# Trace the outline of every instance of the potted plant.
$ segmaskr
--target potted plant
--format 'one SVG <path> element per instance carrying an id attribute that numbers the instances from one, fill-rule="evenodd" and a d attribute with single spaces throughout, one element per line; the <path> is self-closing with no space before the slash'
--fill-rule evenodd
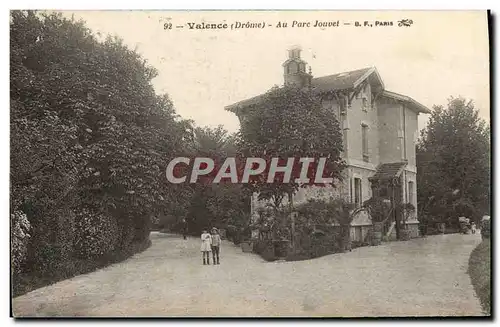
<path id="1" fill-rule="evenodd" d="M 243 252 L 247 253 L 248 252 L 252 252 L 253 246 L 253 240 L 251 240 L 251 228 L 249 223 L 246 223 L 245 226 L 240 229 L 241 241 L 241 247 L 243 251 Z"/>
<path id="2" fill-rule="evenodd" d="M 411 232 L 408 228 L 407 222 L 409 217 L 415 212 L 415 207 L 410 203 L 406 203 L 401 205 L 402 216 L 403 220 L 402 223 L 402 228 L 400 232 L 400 239 L 404 241 L 409 240 L 411 237 Z"/>
<path id="3" fill-rule="evenodd" d="M 248 239 L 244 239 L 241 243 L 241 247 L 243 252 L 246 253 L 252 252 L 253 248 L 253 243 L 252 241 Z"/>
<path id="4" fill-rule="evenodd" d="M 352 251 L 352 243 L 350 233 L 351 224 L 354 218 L 359 212 L 363 210 L 363 207 L 356 208 L 356 205 L 345 200 L 346 199 L 336 199 L 328 203 L 326 208 L 328 216 L 333 216 L 335 221 L 340 225 L 340 252 Z"/>
<path id="5" fill-rule="evenodd" d="M 371 217 L 372 223 L 372 236 L 371 234 L 372 245 L 380 245 L 382 241 L 384 223 L 386 222 L 389 217 L 390 209 L 390 201 L 384 199 L 380 197 L 373 197 L 364 202 L 363 206 L 369 213 Z"/>

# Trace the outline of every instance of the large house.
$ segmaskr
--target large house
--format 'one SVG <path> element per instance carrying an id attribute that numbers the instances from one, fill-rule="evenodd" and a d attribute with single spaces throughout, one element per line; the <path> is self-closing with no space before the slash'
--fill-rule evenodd
<path id="1" fill-rule="evenodd" d="M 293 199 L 294 203 L 300 203 L 312 197 L 317 198 L 335 196 L 341 196 L 359 205 L 372 196 L 374 192 L 383 197 L 397 199 L 402 203 L 410 203 L 417 207 L 416 160 L 416 143 L 418 135 L 417 117 L 421 113 L 431 113 L 428 108 L 407 96 L 386 90 L 382 79 L 375 67 L 366 68 L 320 77 L 313 78 L 310 70 L 306 72 L 307 63 L 300 56 L 300 49 L 294 48 L 289 51 L 289 57 L 283 64 L 285 85 L 294 84 L 300 87 L 310 87 L 322 100 L 322 104 L 336 116 L 343 130 L 344 158 L 348 166 L 343 173 L 344 177 L 343 185 L 335 189 L 316 187 L 300 189 Z M 354 220 L 351 233 L 354 239 L 360 241 L 364 239 L 371 223 L 370 218 L 367 214 L 361 214 Z M 240 123 L 244 121 L 246 110 L 251 110 L 251 105 L 257 103 L 262 96 L 258 96 L 230 105 L 225 108 L 238 116 Z M 416 213 L 406 222 L 412 237 L 418 236 L 418 221 Z M 256 216 L 256 208 L 262 205 L 255 194 L 252 200 L 252 215 Z M 394 235 L 394 226 L 398 219 L 394 218 L 387 235 Z"/>

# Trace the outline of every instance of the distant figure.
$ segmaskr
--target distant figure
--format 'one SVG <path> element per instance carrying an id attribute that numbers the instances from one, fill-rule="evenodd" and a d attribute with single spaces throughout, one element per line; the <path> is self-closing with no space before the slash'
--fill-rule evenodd
<path id="1" fill-rule="evenodd" d="M 476 232 L 476 226 L 475 222 L 472 222 L 471 227 L 472 234 L 475 234 Z"/>
<path id="2" fill-rule="evenodd" d="M 217 229 L 213 227 L 212 232 L 212 238 L 211 247 L 212 251 L 213 259 L 214 264 L 220 264 L 219 257 L 220 248 L 221 242 L 221 238 Z"/>
<path id="3" fill-rule="evenodd" d="M 208 264 L 209 266 L 210 262 L 210 256 L 212 239 L 211 235 L 206 231 L 208 230 L 203 230 L 202 232 L 201 239 L 202 243 L 201 244 L 201 250 L 203 257 L 203 263 L 204 265 Z"/>
<path id="4" fill-rule="evenodd" d="M 188 230 L 187 222 L 184 218 L 182 221 L 182 229 L 183 239 L 186 240 L 187 238 L 187 228 Z"/>

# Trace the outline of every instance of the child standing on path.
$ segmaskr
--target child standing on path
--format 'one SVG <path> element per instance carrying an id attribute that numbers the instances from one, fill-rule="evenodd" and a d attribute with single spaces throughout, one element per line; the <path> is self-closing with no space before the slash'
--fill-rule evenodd
<path id="1" fill-rule="evenodd" d="M 203 263 L 204 265 L 208 264 L 209 266 L 210 262 L 210 256 L 212 239 L 211 235 L 206 231 L 208 230 L 203 230 L 202 232 L 201 239 L 202 243 L 201 244 L 201 250 L 203 257 Z"/>
<path id="2" fill-rule="evenodd" d="M 212 241 L 211 246 L 214 264 L 220 264 L 219 259 L 219 255 L 221 242 L 221 238 L 216 228 L 213 228 L 212 231 Z"/>

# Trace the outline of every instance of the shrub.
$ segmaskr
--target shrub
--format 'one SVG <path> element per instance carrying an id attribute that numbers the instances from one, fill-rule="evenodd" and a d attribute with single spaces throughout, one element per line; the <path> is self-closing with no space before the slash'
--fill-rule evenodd
<path id="1" fill-rule="evenodd" d="M 114 250 L 117 244 L 119 233 L 118 225 L 115 219 L 111 217 L 93 212 L 88 209 L 84 209 L 77 214 L 76 226 L 75 244 L 74 244 L 77 255 L 82 258 L 89 258 L 102 256 Z M 130 237 L 133 239 L 134 235 L 135 234 L 131 233 Z"/>
<path id="2" fill-rule="evenodd" d="M 301 253 L 297 252 L 298 253 L 292 252 L 290 252 L 285 259 L 287 261 L 300 261 L 307 260 L 311 259 L 311 256 L 309 254 L 305 253 Z"/>
<path id="3" fill-rule="evenodd" d="M 261 255 L 269 245 L 270 243 L 272 246 L 272 242 L 268 240 L 259 240 L 253 243 L 253 252 L 257 254 Z"/>
<path id="4" fill-rule="evenodd" d="M 13 296 L 16 297 L 41 287 L 81 274 L 89 273 L 95 270 L 126 259 L 135 254 L 145 250 L 152 244 L 149 239 L 142 242 L 137 242 L 131 243 L 127 246 L 99 258 L 93 260 L 74 258 L 67 261 L 59 261 L 47 266 L 45 270 L 38 270 L 32 273 L 21 273 L 13 275 Z M 49 257 L 53 257 L 57 250 L 48 246 L 46 249 L 41 250 L 41 253 L 46 253 Z M 46 262 L 44 259 L 40 262 Z"/>
<path id="5" fill-rule="evenodd" d="M 476 294 L 479 297 L 482 308 L 485 314 L 490 315 L 491 309 L 491 248 L 490 240 L 485 240 L 475 248 L 470 255 L 468 271 Z"/>
<path id="6" fill-rule="evenodd" d="M 376 223 L 383 222 L 387 217 L 390 211 L 390 203 L 387 203 L 383 198 L 379 197 L 372 197 L 363 203 L 363 207 L 367 209 L 373 222 Z"/>
<path id="7" fill-rule="evenodd" d="M 316 229 L 311 232 L 304 230 L 301 234 L 297 235 L 294 250 L 287 255 L 286 260 L 289 261 L 303 260 L 315 258 L 334 253 L 340 252 L 342 241 L 340 238 L 340 233 L 333 228 L 331 228 L 325 232 Z"/>
<path id="8" fill-rule="evenodd" d="M 21 211 L 15 211 L 11 216 L 11 236 L 12 263 L 12 267 L 15 272 L 19 272 L 21 265 L 25 262 L 27 255 L 27 249 L 28 243 L 31 237 L 29 233 L 31 229 L 31 226 L 26 215 Z"/>
<path id="9" fill-rule="evenodd" d="M 261 257 L 265 260 L 269 262 L 274 261 L 277 259 L 275 253 L 275 249 L 273 244 L 272 243 L 266 245 L 261 255 Z"/>
<path id="10" fill-rule="evenodd" d="M 258 240 L 253 243 L 253 252 L 261 256 L 264 260 L 269 261 L 274 261 L 277 259 L 275 251 L 275 246 L 273 241 L 269 240 Z"/>
<path id="11" fill-rule="evenodd" d="M 491 230 L 491 225 L 490 220 L 486 220 L 481 223 L 481 234 L 483 239 L 485 239 L 490 238 Z"/>

